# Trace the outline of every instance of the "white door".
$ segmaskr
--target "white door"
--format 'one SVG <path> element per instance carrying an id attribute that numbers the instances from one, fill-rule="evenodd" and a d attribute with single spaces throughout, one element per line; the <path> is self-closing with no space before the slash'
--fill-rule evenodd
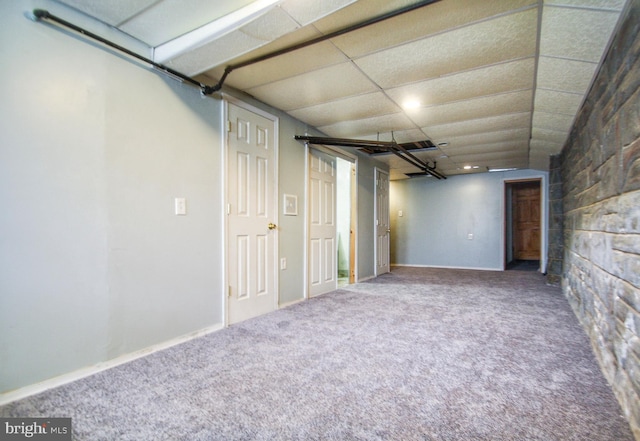
<path id="1" fill-rule="evenodd" d="M 389 175 L 386 173 L 376 168 L 375 173 L 376 185 L 375 189 L 376 235 L 375 249 L 376 267 L 376 275 L 384 274 L 390 271 L 390 227 L 389 204 Z"/>
<path id="2" fill-rule="evenodd" d="M 337 289 L 336 206 L 336 158 L 313 149 L 309 150 L 309 226 L 308 267 L 309 296 L 315 296 Z"/>
<path id="3" fill-rule="evenodd" d="M 276 308 L 277 296 L 277 232 L 275 224 L 277 220 L 276 173 L 276 121 L 228 102 L 227 167 L 227 216 L 227 272 L 228 294 L 228 323 L 231 324 L 272 311 Z"/>

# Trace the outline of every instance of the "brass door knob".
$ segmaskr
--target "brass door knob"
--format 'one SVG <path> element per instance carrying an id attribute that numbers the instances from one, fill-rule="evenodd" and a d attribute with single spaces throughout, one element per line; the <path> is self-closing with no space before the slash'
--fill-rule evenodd
<path id="1" fill-rule="evenodd" d="M 271 230 L 273 230 L 277 228 L 277 225 L 273 223 L 269 223 L 268 225 L 268 229 Z"/>

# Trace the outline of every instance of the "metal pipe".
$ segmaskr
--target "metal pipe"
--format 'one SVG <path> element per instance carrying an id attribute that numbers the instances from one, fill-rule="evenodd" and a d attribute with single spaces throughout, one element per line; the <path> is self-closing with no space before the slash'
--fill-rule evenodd
<path id="1" fill-rule="evenodd" d="M 369 19 L 363 21 L 347 27 L 291 46 L 238 63 L 227 66 L 223 75 L 219 81 L 213 88 L 213 92 L 220 90 L 228 74 L 234 70 L 244 67 L 294 51 L 300 49 L 343 35 L 400 15 L 440 1 L 441 0 L 424 0 L 414 4 L 406 6 L 379 16 Z"/>
<path id="2" fill-rule="evenodd" d="M 445 179 L 447 177 L 435 171 L 435 161 L 433 169 L 426 163 L 407 151 L 407 149 L 399 145 L 394 141 L 389 142 L 339 138 L 320 137 L 301 135 L 295 135 L 293 139 L 303 141 L 309 144 L 359 148 L 365 148 L 369 147 L 386 149 L 407 162 L 421 170 L 439 179 Z"/>
<path id="3" fill-rule="evenodd" d="M 152 60 L 145 57 L 87 30 L 47 12 L 47 10 L 35 9 L 33 12 L 33 16 L 36 21 L 43 20 L 48 20 L 59 24 L 108 46 L 124 53 L 132 57 L 149 64 L 161 72 L 166 74 L 172 78 L 181 80 L 191 84 L 199 88 L 203 94 L 209 94 L 214 92 L 205 93 L 205 91 L 210 90 L 212 87 L 199 82 L 194 79 L 164 65 L 157 63 Z"/>

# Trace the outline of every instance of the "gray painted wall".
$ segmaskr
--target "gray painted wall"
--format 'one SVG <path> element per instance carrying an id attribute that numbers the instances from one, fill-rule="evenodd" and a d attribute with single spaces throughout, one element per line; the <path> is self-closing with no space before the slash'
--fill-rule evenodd
<path id="1" fill-rule="evenodd" d="M 548 189 L 546 172 L 526 170 L 452 176 L 445 180 L 436 180 L 432 178 L 416 178 L 391 182 L 390 194 L 391 240 L 391 260 L 393 264 L 499 270 L 503 270 L 505 254 L 504 229 L 504 181 L 531 178 L 542 178 L 543 231 L 545 231 L 542 250 L 543 268 L 546 257 L 546 205 Z M 468 239 L 468 234 L 473 234 L 473 240 Z M 399 217 L 399 211 L 403 211 L 403 216 Z"/>
<path id="2" fill-rule="evenodd" d="M 140 64 L 49 25 L 28 20 L 23 13 L 40 6 L 72 22 L 143 53 L 147 50 L 113 31 L 49 0 L 0 2 L 0 54 L 7 68 L 0 69 L 0 205 L 0 385 L 1 393 L 104 362 L 190 333 L 223 325 L 223 180 L 221 123 L 223 108 L 221 99 L 201 98 L 197 89 L 162 77 Z M 248 102 L 279 116 L 279 203 L 285 193 L 298 195 L 299 216 L 279 216 L 279 255 L 287 258 L 288 268 L 279 273 L 279 303 L 283 305 L 304 299 L 305 175 L 305 147 L 292 136 L 314 130 L 282 113 L 247 98 Z M 373 160 L 362 156 L 358 164 L 359 252 L 359 276 L 373 275 Z M 175 197 L 187 198 L 187 216 L 174 215 Z"/>

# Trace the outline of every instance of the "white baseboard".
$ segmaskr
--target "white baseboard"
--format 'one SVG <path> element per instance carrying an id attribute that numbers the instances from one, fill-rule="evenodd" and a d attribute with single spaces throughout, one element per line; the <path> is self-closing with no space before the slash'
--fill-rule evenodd
<path id="1" fill-rule="evenodd" d="M 369 276 L 358 279 L 358 283 L 373 279 L 377 277 L 378 276 L 372 275 L 370 276 Z"/>
<path id="2" fill-rule="evenodd" d="M 306 300 L 308 300 L 304 298 L 303 298 L 281 304 L 278 307 L 278 309 L 281 309 L 286 308 L 295 304 L 300 303 Z"/>
<path id="3" fill-rule="evenodd" d="M 401 267 L 407 267 L 430 268 L 451 269 L 470 270 L 493 271 L 504 271 L 504 268 L 498 268 L 476 267 L 471 267 L 449 266 L 429 265 L 407 264 L 399 264 L 395 263 L 390 266 Z"/>
<path id="4" fill-rule="evenodd" d="M 113 359 L 80 369 L 49 379 L 2 394 L 0 394 L 0 406 L 64 385 L 95 374 L 163 350 L 171 347 L 220 330 L 224 328 L 223 324 L 218 324 L 154 345 L 130 353 L 124 354 Z"/>

